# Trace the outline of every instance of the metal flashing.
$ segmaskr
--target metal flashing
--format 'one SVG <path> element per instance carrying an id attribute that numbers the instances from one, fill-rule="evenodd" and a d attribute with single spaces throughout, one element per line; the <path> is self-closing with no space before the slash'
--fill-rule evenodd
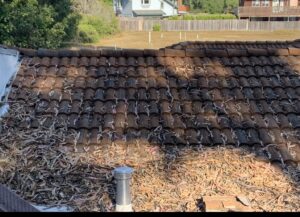
<path id="1" fill-rule="evenodd" d="M 20 59 L 19 53 L 17 50 L 2 48 L 0 48 L 0 117 L 4 115 L 7 112 L 9 107 L 7 103 L 7 98 L 11 88 L 12 81 L 14 80 L 19 68 L 21 62 Z"/>

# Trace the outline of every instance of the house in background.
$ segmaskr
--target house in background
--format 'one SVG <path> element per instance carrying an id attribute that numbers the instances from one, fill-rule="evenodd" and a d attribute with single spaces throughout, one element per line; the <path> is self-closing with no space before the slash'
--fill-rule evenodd
<path id="1" fill-rule="evenodd" d="M 300 0 L 240 0 L 239 4 L 238 13 L 238 17 L 241 19 L 249 19 L 253 21 L 295 21 L 300 20 Z"/>
<path id="2" fill-rule="evenodd" d="M 178 0 L 177 3 L 178 10 L 178 14 L 184 14 L 189 12 L 190 10 L 190 0 Z"/>
<path id="3" fill-rule="evenodd" d="M 114 10 L 117 16 L 128 17 L 161 17 L 174 16 L 180 14 L 187 13 L 190 9 L 189 4 L 189 0 L 114 0 Z"/>

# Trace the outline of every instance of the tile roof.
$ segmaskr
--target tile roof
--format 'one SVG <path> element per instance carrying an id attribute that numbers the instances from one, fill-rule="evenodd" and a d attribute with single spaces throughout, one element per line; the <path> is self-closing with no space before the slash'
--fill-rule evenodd
<path id="1" fill-rule="evenodd" d="M 40 127 L 66 128 L 71 132 L 75 131 L 77 136 L 65 141 L 66 144 L 97 146 L 114 143 L 119 145 L 131 143 L 138 139 L 144 139 L 153 144 L 172 145 L 230 145 L 255 147 L 268 155 L 272 162 L 300 162 L 300 156 L 300 49 L 293 45 L 297 42 L 290 42 L 286 47 L 282 46 L 285 42 L 277 42 L 274 46 L 261 48 L 255 47 L 200 48 L 193 46 L 178 49 L 142 50 L 91 50 L 87 49 L 75 50 L 37 50 L 19 49 L 24 56 L 22 65 L 13 84 L 9 99 L 12 101 L 25 102 L 31 117 L 23 122 L 12 120 L 8 122 L 9 127 L 32 129 Z"/>
<path id="2" fill-rule="evenodd" d="M 293 41 L 213 41 L 185 42 L 180 42 L 180 43 L 169 46 L 168 48 L 177 49 L 199 49 L 203 48 L 214 49 L 231 49 L 229 48 L 237 49 L 258 48 L 269 49 L 267 48 L 280 49 L 284 48 L 295 47 L 300 48 L 300 40 L 297 40 Z"/>

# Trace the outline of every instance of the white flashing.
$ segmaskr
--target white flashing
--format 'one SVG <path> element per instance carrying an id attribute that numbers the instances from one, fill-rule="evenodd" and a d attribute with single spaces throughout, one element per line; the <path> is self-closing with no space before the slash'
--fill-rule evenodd
<path id="1" fill-rule="evenodd" d="M 19 52 L 16 50 L 9 49 L 3 48 L 0 47 L 0 55 L 3 54 L 4 55 L 8 55 L 18 57 L 19 56 Z"/>
<path id="2" fill-rule="evenodd" d="M 116 212 L 133 212 L 132 205 L 133 204 L 125 205 L 120 205 L 116 204 Z"/>
<path id="3" fill-rule="evenodd" d="M 19 56 L 19 52 L 16 50 L 1 48 L 0 49 L 0 117 L 4 115 L 8 110 L 9 106 L 6 103 L 8 95 L 10 90 L 11 84 L 15 77 L 19 68 L 20 64 Z"/>
<path id="4" fill-rule="evenodd" d="M 4 116 L 8 111 L 9 109 L 9 105 L 8 104 L 5 104 L 1 106 L 0 104 L 0 117 Z"/>
<path id="5" fill-rule="evenodd" d="M 39 205 L 32 205 L 41 212 L 74 212 L 74 209 L 70 208 L 72 207 L 64 206 L 55 206 Z"/>

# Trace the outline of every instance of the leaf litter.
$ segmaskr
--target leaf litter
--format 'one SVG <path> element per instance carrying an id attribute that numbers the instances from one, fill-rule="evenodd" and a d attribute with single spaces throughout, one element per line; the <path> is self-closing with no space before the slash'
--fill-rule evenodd
<path id="1" fill-rule="evenodd" d="M 141 140 L 129 145 L 110 145 L 93 148 L 83 147 L 82 151 L 76 152 L 74 147 L 65 144 L 67 140 L 75 140 L 76 132 L 68 130 L 65 126 L 59 129 L 51 128 L 25 129 L 8 127 L 8 122 L 14 120 L 16 124 L 29 119 L 33 116 L 22 102 L 13 102 L 10 111 L 0 122 L 1 126 L 0 135 L 0 182 L 8 186 L 25 199 L 33 204 L 54 206 L 65 205 L 72 207 L 77 211 L 100 211 L 109 212 L 114 211 L 115 201 L 115 183 L 112 172 L 115 167 L 125 165 L 133 167 L 135 171 L 132 180 L 132 200 L 134 211 L 198 211 L 197 202 L 202 196 L 237 196 L 242 195 L 249 199 L 249 203 L 255 211 L 300 211 L 300 167 L 286 166 L 279 168 L 266 161 L 258 160 L 250 148 L 244 147 L 221 146 L 217 147 L 167 146 L 160 146 Z M 45 117 L 37 117 L 39 122 Z"/>

